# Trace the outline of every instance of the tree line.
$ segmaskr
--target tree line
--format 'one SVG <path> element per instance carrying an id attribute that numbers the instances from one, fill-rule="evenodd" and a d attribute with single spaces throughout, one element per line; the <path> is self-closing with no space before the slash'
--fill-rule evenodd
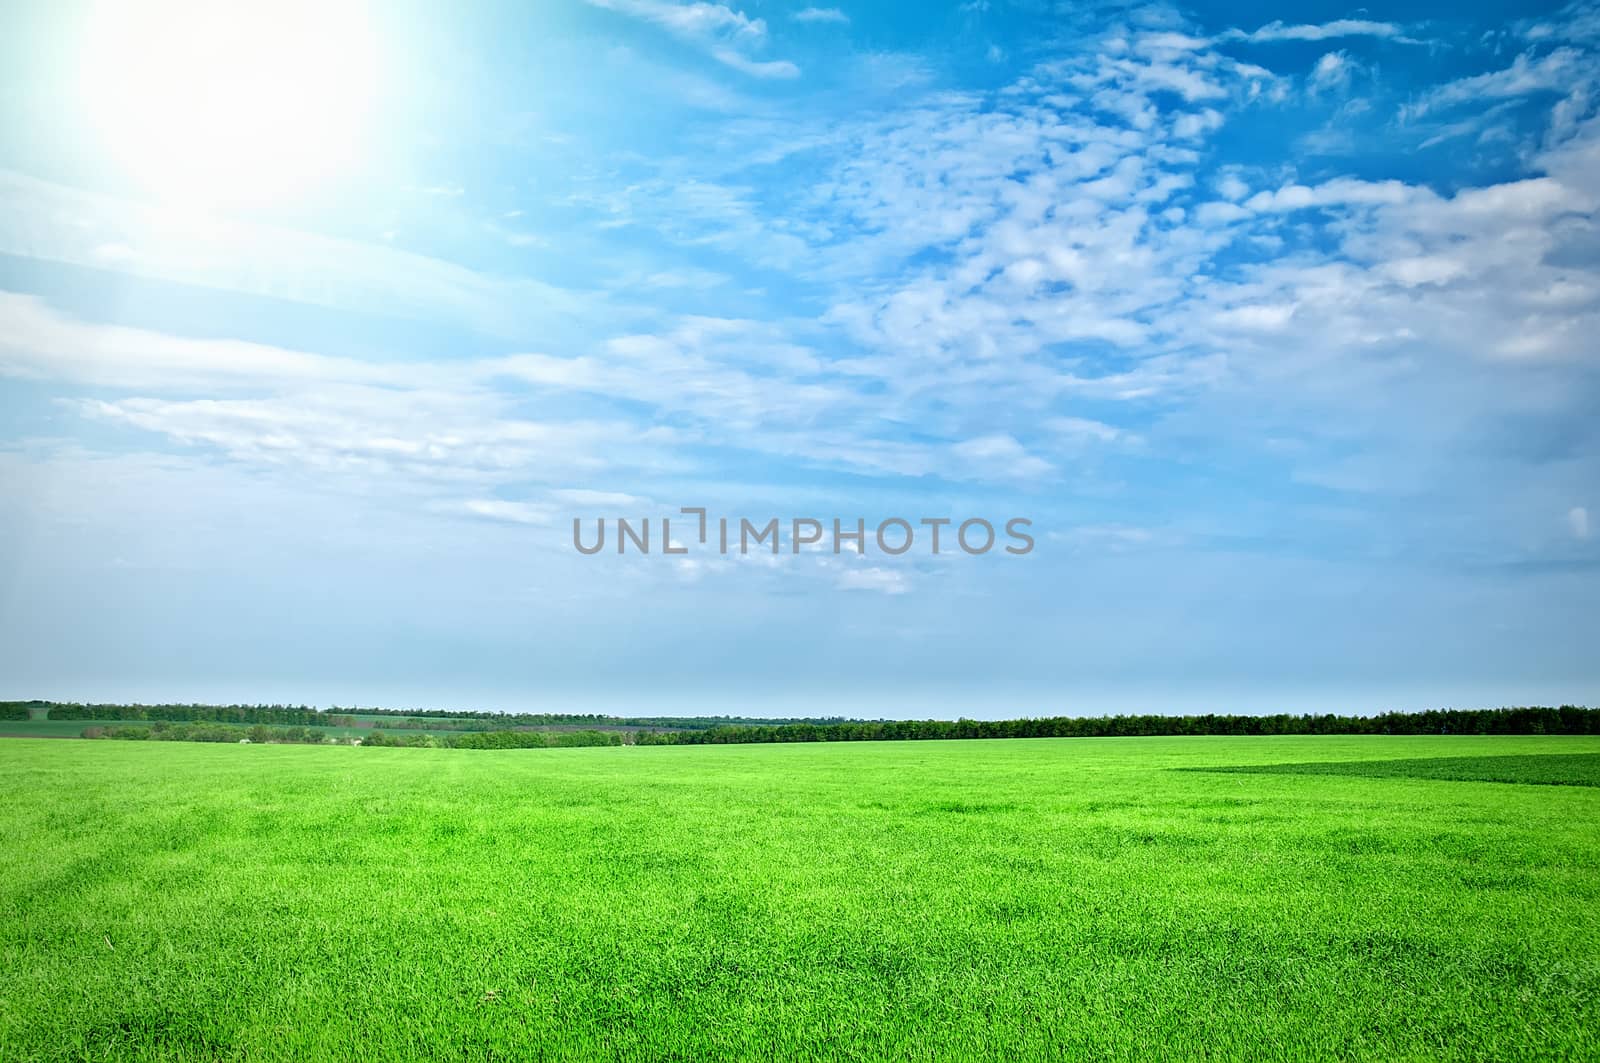
<path id="1" fill-rule="evenodd" d="M 301 726 L 275 727 L 259 724 L 248 727 L 207 721 L 174 723 L 160 720 L 147 724 L 112 726 L 91 725 L 82 731 L 81 738 L 92 739 L 271 744 L 314 744 L 351 742 L 365 746 L 489 749 L 544 748 L 620 745 L 624 739 L 621 733 L 592 730 L 564 731 L 504 731 L 433 735 L 415 733 L 392 735 L 377 729 L 357 739 L 329 738 L 323 730 Z"/>
<path id="2" fill-rule="evenodd" d="M 501 749 L 623 744 L 662 745 L 1072 737 L 1311 735 L 1600 735 L 1600 709 L 1570 706 L 1392 712 L 1369 716 L 1326 714 L 1296 715 L 1139 715 L 1021 718 L 1006 720 L 845 720 L 836 718 L 755 722 L 739 718 L 684 718 L 703 724 L 693 729 L 659 730 L 638 727 L 641 721 L 620 717 L 586 717 L 633 723 L 630 729 L 514 730 L 506 725 L 537 718 L 565 723 L 577 718 L 524 715 L 472 719 L 476 726 L 449 735 L 395 734 L 376 729 L 362 737 L 362 745 Z M 319 727 L 354 726 L 355 719 L 342 713 L 289 706 L 135 706 L 51 704 L 50 718 L 102 721 L 149 721 L 149 727 L 88 727 L 84 737 L 214 741 L 323 742 Z M 0 703 L 0 719 L 27 719 L 29 702 Z M 416 725 L 396 718 L 396 730 L 414 730 Z M 166 715 L 188 711 L 188 717 Z"/>
<path id="3" fill-rule="evenodd" d="M 355 719 L 303 706 L 278 705 L 118 704 L 49 703 L 47 718 L 53 720 L 132 721 L 162 721 L 174 723 L 200 722 L 313 726 L 354 726 Z"/>
<path id="4" fill-rule="evenodd" d="M 1149 715 L 1027 718 L 996 721 L 967 720 L 879 721 L 768 726 L 731 726 L 692 731 L 641 733 L 634 737 L 638 745 L 672 745 L 840 741 L 879 741 L 1069 737 L 1324 735 L 1567 735 L 1600 734 L 1600 709 L 1572 706 L 1383 713 L 1375 716 L 1277 714 L 1265 716 L 1207 714 L 1180 716 Z"/>
<path id="5" fill-rule="evenodd" d="M 25 720 L 38 709 L 50 720 L 207 722 L 285 726 L 356 727 L 359 717 L 382 718 L 384 728 L 402 730 L 496 731 L 519 728 L 564 727 L 582 729 L 672 730 L 709 729 L 739 726 L 828 725 L 862 721 L 841 717 L 772 719 L 732 716 L 680 717 L 627 717 L 594 714 L 506 713 L 479 711 L 361 708 L 331 706 L 325 710 L 303 705 L 125 704 L 0 701 L 0 720 Z"/>
<path id="6" fill-rule="evenodd" d="M 82 738 L 142 741 L 172 741 L 234 743 L 245 741 L 264 743 L 320 744 L 327 740 L 324 732 L 300 726 L 284 727 L 269 727 L 259 724 L 249 727 L 206 721 L 188 723 L 180 722 L 156 721 L 147 726 L 92 726 L 85 728 L 81 734 Z"/>

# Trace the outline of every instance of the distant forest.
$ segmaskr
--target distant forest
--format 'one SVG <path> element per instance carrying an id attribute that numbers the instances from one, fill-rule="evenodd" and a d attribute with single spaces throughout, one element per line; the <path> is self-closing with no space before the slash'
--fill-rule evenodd
<path id="1" fill-rule="evenodd" d="M 388 735 L 375 727 L 362 741 L 367 745 L 446 745 L 458 748 L 538 748 L 562 745 L 657 745 L 1081 737 L 1248 735 L 1600 735 L 1600 709 L 1572 706 L 1391 712 L 1375 715 L 1138 715 L 1025 718 L 995 721 L 962 719 L 897 721 L 832 718 L 767 720 L 735 717 L 628 717 L 564 714 L 447 713 L 436 710 L 325 709 L 279 705 L 126 705 L 35 702 L 0 702 L 0 720 L 81 720 L 96 723 L 147 721 L 154 727 L 86 727 L 85 737 L 225 741 L 247 736 L 256 741 L 319 742 L 323 734 L 306 728 L 346 727 L 381 725 L 384 729 L 476 732 L 433 742 L 425 735 Z"/>
<path id="2" fill-rule="evenodd" d="M 763 727 L 719 726 L 697 731 L 642 733 L 634 737 L 637 744 L 696 744 L 835 741 L 874 741 L 1056 737 L 1320 735 L 1380 734 L 1385 735 L 1571 735 L 1600 734 L 1600 709 L 1564 706 L 1384 713 L 1374 716 L 1326 715 L 1137 715 L 1030 718 L 995 721 L 860 721 L 836 723 L 805 723 Z"/>
<path id="3" fill-rule="evenodd" d="M 245 726 L 211 722 L 173 723 L 153 720 L 149 725 L 89 726 L 81 733 L 81 738 L 119 740 L 205 742 L 209 743 L 322 744 L 329 741 L 326 731 L 299 726 L 276 727 L 260 724 Z M 429 734 L 387 735 L 381 730 L 372 730 L 358 741 L 363 746 L 389 746 L 491 749 L 623 745 L 623 732 L 593 730 L 497 731 L 436 736 Z"/>
<path id="4" fill-rule="evenodd" d="M 773 719 L 725 716 L 687 717 L 622 717 L 606 715 L 338 707 L 319 709 L 304 705 L 114 704 L 37 701 L 0 702 L 0 720 L 24 720 L 34 717 L 102 722 L 152 721 L 317 727 L 354 727 L 381 717 L 383 728 L 446 731 L 493 731 L 524 728 L 659 729 L 690 730 L 737 726 L 780 726 L 790 724 L 837 724 L 858 721 L 843 717 Z"/>

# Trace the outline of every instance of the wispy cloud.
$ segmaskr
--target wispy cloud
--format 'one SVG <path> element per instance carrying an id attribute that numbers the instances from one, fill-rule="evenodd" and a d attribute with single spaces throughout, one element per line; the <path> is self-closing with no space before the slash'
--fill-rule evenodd
<path id="1" fill-rule="evenodd" d="M 449 513 L 453 512 L 481 519 L 519 525 L 543 526 L 551 524 L 555 519 L 554 507 L 523 502 L 495 499 L 468 499 L 457 502 L 441 504 L 435 507 L 436 511 Z"/>
<path id="2" fill-rule="evenodd" d="M 730 48 L 715 48 L 710 52 L 717 61 L 744 74 L 763 79 L 790 79 L 799 77 L 801 72 L 797 65 L 787 60 L 758 60 L 749 58 Z"/>
<path id="3" fill-rule="evenodd" d="M 788 60 L 760 60 L 749 53 L 765 45 L 767 37 L 766 20 L 748 16 L 725 5 L 698 0 L 688 3 L 679 3 L 672 0 L 587 0 L 591 5 L 639 18 L 661 27 L 680 39 L 699 47 L 719 63 L 752 77 L 787 79 L 798 77 L 801 69 Z"/>
<path id="4" fill-rule="evenodd" d="M 1583 69 L 1583 55 L 1575 49 L 1561 48 L 1537 58 L 1525 53 L 1517 56 L 1510 67 L 1453 81 L 1429 91 L 1401 111 L 1404 118 L 1414 119 L 1435 111 L 1479 100 L 1496 100 L 1542 92 L 1566 91 L 1572 87 L 1574 75 Z"/>
<path id="5" fill-rule="evenodd" d="M 534 333 L 547 337 L 577 334 L 583 322 L 616 315 L 621 309 L 600 292 L 572 290 L 538 280 L 473 269 L 448 260 L 389 247 L 231 217 L 208 217 L 69 187 L 0 168 L 0 252 L 25 258 L 394 319 L 437 321 L 509 337 Z"/>
<path id="6" fill-rule="evenodd" d="M 831 23 L 846 24 L 850 22 L 850 17 L 838 8 L 807 7 L 795 13 L 792 17 L 795 21 L 806 23 Z"/>
<path id="7" fill-rule="evenodd" d="M 1323 55 L 1316 63 L 1307 79 L 1307 84 L 1314 93 L 1342 92 L 1348 88 L 1357 65 L 1346 52 L 1331 52 Z"/>
<path id="8" fill-rule="evenodd" d="M 1261 43 L 1284 41 L 1320 41 L 1348 37 L 1372 37 L 1395 40 L 1404 43 L 1422 43 L 1406 36 L 1402 27 L 1392 22 L 1355 19 L 1341 19 L 1319 24 L 1289 24 L 1279 21 L 1269 23 L 1253 31 L 1231 30 L 1223 34 L 1222 38 Z"/>
<path id="9" fill-rule="evenodd" d="M 763 19 L 753 19 L 724 5 L 706 2 L 677 3 L 672 0 L 587 0 L 595 6 L 617 11 L 647 20 L 683 37 L 697 40 L 725 36 L 737 38 L 763 39 L 767 33 Z"/>
<path id="10" fill-rule="evenodd" d="M 31 297 L 0 293 L 0 373 L 134 392 L 130 397 L 73 400 L 69 407 L 87 417 L 159 434 L 183 445 L 208 447 L 236 461 L 273 466 L 299 464 L 329 472 L 387 473 L 440 482 L 463 480 L 491 485 L 528 480 L 549 481 L 572 472 L 686 470 L 680 450 L 697 442 L 875 474 L 1014 480 L 1047 475 L 1051 467 L 1008 436 L 963 437 L 952 424 L 949 440 L 911 443 L 885 437 L 879 404 L 856 389 L 864 379 L 859 367 L 833 374 L 812 350 L 785 340 L 772 326 L 726 319 L 688 318 L 661 333 L 618 336 L 577 357 L 527 353 L 476 359 L 381 364 L 234 341 L 180 337 L 147 330 L 80 322 Z M 506 387 L 553 398 L 578 394 L 653 410 L 678 427 L 642 427 L 627 419 L 529 418 Z"/>
<path id="11" fill-rule="evenodd" d="M 1590 536 L 1590 520 L 1587 508 L 1580 506 L 1570 508 L 1567 515 L 1567 524 L 1572 537 L 1579 540 L 1587 540 Z"/>
<path id="12" fill-rule="evenodd" d="M 912 589 L 910 581 L 903 571 L 877 566 L 848 567 L 839 573 L 835 584 L 840 590 L 867 591 L 890 595 L 908 594 Z"/>

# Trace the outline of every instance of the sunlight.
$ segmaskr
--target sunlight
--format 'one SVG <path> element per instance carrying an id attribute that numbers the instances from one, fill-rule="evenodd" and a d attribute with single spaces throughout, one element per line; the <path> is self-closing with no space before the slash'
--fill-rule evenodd
<path id="1" fill-rule="evenodd" d="M 194 0 L 161 0 L 146 4 L 105 3 L 93 15 L 81 62 L 85 105 L 107 151 L 129 176 L 161 199 L 198 207 L 267 205 L 286 202 L 350 168 L 359 156 L 377 86 L 376 46 L 366 10 L 359 3 L 309 0 L 245 0 L 228 4 Z"/>

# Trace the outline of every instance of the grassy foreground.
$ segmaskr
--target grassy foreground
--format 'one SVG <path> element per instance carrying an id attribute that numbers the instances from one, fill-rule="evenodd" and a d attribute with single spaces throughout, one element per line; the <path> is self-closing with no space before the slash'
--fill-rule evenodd
<path id="1" fill-rule="evenodd" d="M 1600 1045 L 1600 789 L 1570 769 L 1559 786 L 1339 770 L 1307 774 L 1307 763 L 1535 755 L 1600 753 L 1594 738 L 1285 737 L 1106 739 L 475 751 L 0 740 L 0 1059 L 752 1059 L 1597 1058 Z M 1295 772 L 1175 771 L 1171 769 L 1293 764 Z M 1478 775 L 1516 775 L 1509 760 Z"/>

